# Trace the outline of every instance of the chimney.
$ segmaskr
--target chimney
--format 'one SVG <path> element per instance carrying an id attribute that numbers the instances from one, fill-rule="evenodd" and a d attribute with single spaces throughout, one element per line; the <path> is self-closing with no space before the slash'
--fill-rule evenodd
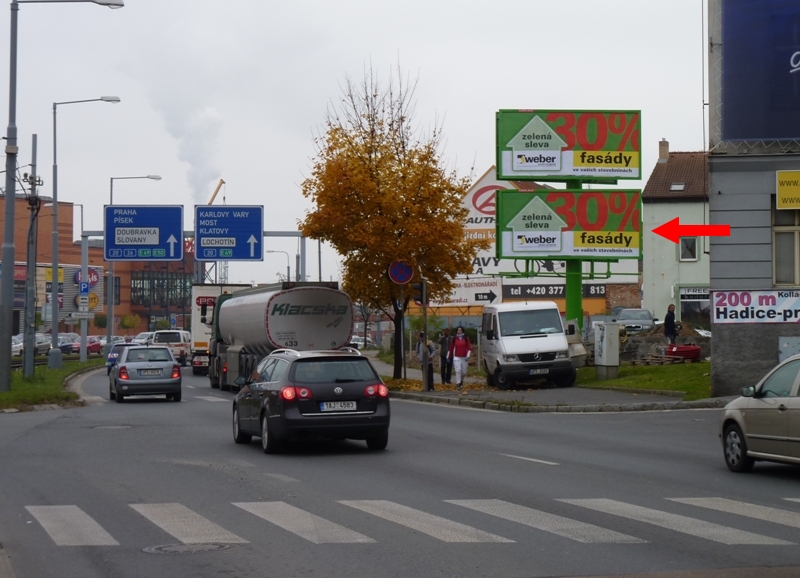
<path id="1" fill-rule="evenodd" d="M 669 143 L 666 139 L 662 138 L 659 142 L 659 154 L 658 163 L 666 163 L 669 158 Z"/>

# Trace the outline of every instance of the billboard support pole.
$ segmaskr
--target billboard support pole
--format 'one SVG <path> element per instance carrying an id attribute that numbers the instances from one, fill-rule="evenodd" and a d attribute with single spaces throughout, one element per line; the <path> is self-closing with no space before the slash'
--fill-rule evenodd
<path id="1" fill-rule="evenodd" d="M 583 330 L 582 279 L 582 260 L 566 260 L 566 319 L 569 320 L 576 319 L 580 330 Z M 566 181 L 566 189 L 582 189 L 582 184 L 579 179 L 570 179 Z"/>

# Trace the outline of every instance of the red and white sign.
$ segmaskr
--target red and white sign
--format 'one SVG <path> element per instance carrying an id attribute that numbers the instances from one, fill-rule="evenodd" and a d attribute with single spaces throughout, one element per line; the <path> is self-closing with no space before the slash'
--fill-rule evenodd
<path id="1" fill-rule="evenodd" d="M 88 268 L 87 273 L 89 283 L 91 288 L 99 283 L 100 277 L 98 271 L 94 268 Z M 82 280 L 82 273 L 79 268 L 74 275 L 74 280 L 75 284 L 79 284 Z"/>
<path id="2" fill-rule="evenodd" d="M 205 305 L 210 308 L 214 307 L 216 300 L 216 296 L 196 296 L 196 305 L 201 306 Z"/>

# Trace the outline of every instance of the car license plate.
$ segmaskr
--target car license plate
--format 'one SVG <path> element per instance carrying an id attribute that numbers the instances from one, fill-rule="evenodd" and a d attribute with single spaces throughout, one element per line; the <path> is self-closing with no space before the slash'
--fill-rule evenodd
<path id="1" fill-rule="evenodd" d="M 324 412 L 325 411 L 352 411 L 357 409 L 357 405 L 355 401 L 341 401 L 339 402 L 320 402 L 320 410 Z"/>
<path id="2" fill-rule="evenodd" d="M 144 370 L 139 370 L 139 375 L 144 376 L 157 376 L 161 375 L 162 371 L 159 369 L 142 369 Z"/>
<path id="3" fill-rule="evenodd" d="M 547 374 L 549 373 L 549 369 L 545 368 L 543 369 L 533 369 L 529 370 L 529 375 L 538 375 Z"/>

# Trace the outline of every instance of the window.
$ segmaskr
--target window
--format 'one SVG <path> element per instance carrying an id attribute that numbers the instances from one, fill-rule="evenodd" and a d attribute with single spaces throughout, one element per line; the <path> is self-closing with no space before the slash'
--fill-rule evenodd
<path id="1" fill-rule="evenodd" d="M 679 248 L 680 254 L 679 261 L 698 261 L 698 237 L 682 237 L 680 240 L 680 246 Z"/>
<path id="2" fill-rule="evenodd" d="M 670 188 L 669 187 L 670 192 L 680 192 L 685 190 L 685 183 L 681 182 L 675 182 L 671 183 Z"/>
<path id="3" fill-rule="evenodd" d="M 788 397 L 792 390 L 800 368 L 800 361 L 792 361 L 776 370 L 765 380 L 760 389 L 760 393 L 765 397 Z"/>
<path id="4" fill-rule="evenodd" d="M 798 263 L 798 247 L 800 247 L 800 211 L 794 210 L 778 210 L 773 208 L 773 272 L 775 285 L 800 285 L 800 267 Z"/>

